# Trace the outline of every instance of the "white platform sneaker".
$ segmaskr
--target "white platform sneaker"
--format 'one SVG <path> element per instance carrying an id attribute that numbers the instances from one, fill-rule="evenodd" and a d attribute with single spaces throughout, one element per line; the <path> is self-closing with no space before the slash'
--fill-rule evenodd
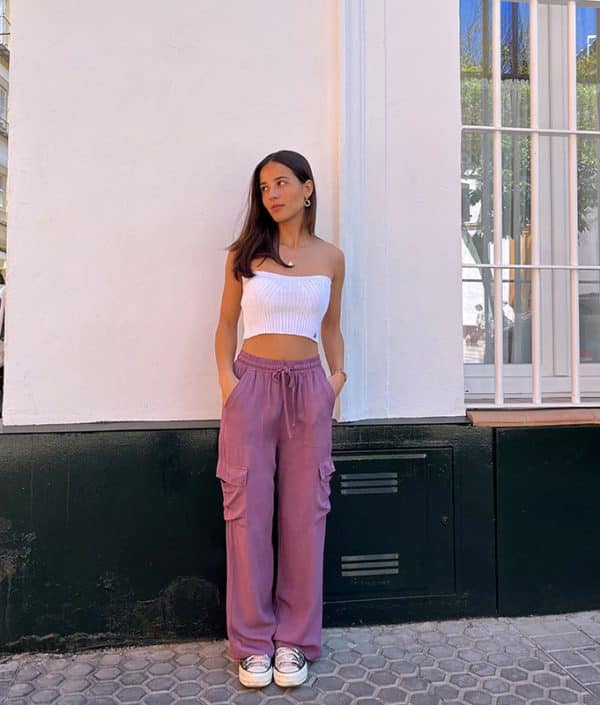
<path id="1" fill-rule="evenodd" d="M 261 654 L 257 655 L 250 655 L 239 659 L 239 665 L 238 672 L 240 683 L 247 687 L 264 687 L 271 683 L 273 676 L 272 657 L 267 654 Z"/>
<path id="2" fill-rule="evenodd" d="M 276 684 L 283 687 L 286 687 L 299 685 L 306 680 L 308 673 L 308 665 L 303 652 L 296 647 L 282 646 L 276 649 L 275 654 L 273 674 L 273 678 Z"/>

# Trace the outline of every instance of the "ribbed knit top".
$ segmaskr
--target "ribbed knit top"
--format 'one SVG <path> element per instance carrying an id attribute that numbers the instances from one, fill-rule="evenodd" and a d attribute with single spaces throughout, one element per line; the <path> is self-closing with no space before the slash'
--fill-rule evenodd
<path id="1" fill-rule="evenodd" d="M 244 329 L 244 339 L 260 334 L 268 333 L 289 334 L 304 336 L 317 341 L 322 320 L 329 306 L 331 279 L 328 275 L 288 275 L 259 270 L 253 270 L 255 277 L 242 277 L 243 290 L 241 301 Z"/>

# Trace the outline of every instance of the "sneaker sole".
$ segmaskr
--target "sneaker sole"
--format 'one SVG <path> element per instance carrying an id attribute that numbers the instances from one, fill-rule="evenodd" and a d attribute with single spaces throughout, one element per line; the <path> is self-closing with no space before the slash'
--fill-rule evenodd
<path id="1" fill-rule="evenodd" d="M 269 685 L 273 678 L 273 668 L 263 673 L 253 674 L 249 674 L 240 668 L 238 672 L 240 683 L 246 687 L 252 688 L 255 687 L 263 687 Z"/>
<path id="2" fill-rule="evenodd" d="M 280 672 L 275 668 L 273 670 L 273 679 L 278 686 L 285 687 L 300 685 L 307 679 L 308 671 L 308 667 L 306 663 L 298 672 L 289 674 Z"/>

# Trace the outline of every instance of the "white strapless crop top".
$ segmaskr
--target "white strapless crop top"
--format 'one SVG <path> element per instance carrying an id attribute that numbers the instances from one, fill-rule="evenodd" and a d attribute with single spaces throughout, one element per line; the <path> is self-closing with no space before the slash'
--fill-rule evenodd
<path id="1" fill-rule="evenodd" d="M 255 277 L 242 277 L 243 290 L 241 300 L 244 330 L 243 339 L 266 333 L 289 334 L 304 336 L 316 341 L 319 333 L 322 320 L 329 306 L 332 279 L 326 275 L 288 275 L 259 270 L 253 270 Z"/>

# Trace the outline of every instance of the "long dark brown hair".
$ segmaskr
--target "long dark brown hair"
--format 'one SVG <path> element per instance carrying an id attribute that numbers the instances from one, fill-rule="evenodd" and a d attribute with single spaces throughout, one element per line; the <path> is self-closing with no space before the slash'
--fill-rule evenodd
<path id="1" fill-rule="evenodd" d="M 235 252 L 233 263 L 233 270 L 236 280 L 242 276 L 250 278 L 254 276 L 249 265 L 254 257 L 272 258 L 276 262 L 285 267 L 289 265 L 279 257 L 279 233 L 277 224 L 263 204 L 260 186 L 260 170 L 271 161 L 286 165 L 303 184 L 309 179 L 313 182 L 313 189 L 310 199 L 311 205 L 304 208 L 302 228 L 308 231 L 311 236 L 315 231 L 317 201 L 313 175 L 310 165 L 304 156 L 297 152 L 289 150 L 280 150 L 264 157 L 254 169 L 249 190 L 245 221 L 239 236 L 227 249 Z"/>

